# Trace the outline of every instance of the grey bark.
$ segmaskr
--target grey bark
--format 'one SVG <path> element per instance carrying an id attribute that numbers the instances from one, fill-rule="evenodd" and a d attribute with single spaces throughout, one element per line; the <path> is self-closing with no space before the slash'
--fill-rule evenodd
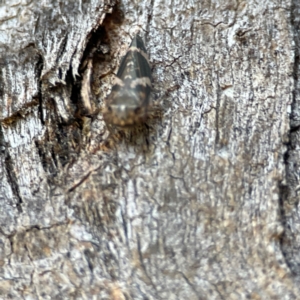
<path id="1" fill-rule="evenodd" d="M 139 1 L 123 0 L 120 4 L 108 0 L 56 2 L 25 1 L 1 3 L 0 12 L 1 88 L 0 123 L 0 299 L 298 299 L 300 270 L 299 183 L 299 41 L 300 5 L 296 2 L 275 0 L 257 1 Z M 153 68 L 153 102 L 162 112 L 162 117 L 148 119 L 148 127 L 126 135 L 109 133 L 101 116 L 101 106 L 112 85 L 113 75 L 133 36 L 139 31 L 145 41 Z"/>

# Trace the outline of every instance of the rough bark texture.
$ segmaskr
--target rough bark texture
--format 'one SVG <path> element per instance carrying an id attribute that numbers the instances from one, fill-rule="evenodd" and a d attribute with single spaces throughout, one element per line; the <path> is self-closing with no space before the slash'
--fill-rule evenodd
<path id="1" fill-rule="evenodd" d="M 259 1 L 190 1 L 141 1 L 123 0 L 120 4 L 107 0 L 49 2 L 33 0 L 4 3 L 0 8 L 0 49 L 1 53 L 0 98 L 0 299 L 297 299 L 300 292 L 298 286 L 300 272 L 299 159 L 300 120 L 299 49 L 300 4 L 296 1 L 273 0 Z M 113 75 L 133 36 L 138 31 L 145 41 L 153 68 L 153 101 L 162 111 L 162 117 L 149 119 L 148 130 L 112 137 L 103 121 L 100 108 L 110 89 Z"/>

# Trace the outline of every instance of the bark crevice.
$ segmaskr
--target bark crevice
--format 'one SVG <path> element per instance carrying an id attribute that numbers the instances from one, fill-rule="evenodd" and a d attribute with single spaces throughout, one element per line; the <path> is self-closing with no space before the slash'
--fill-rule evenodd
<path id="1" fill-rule="evenodd" d="M 292 100 L 290 116 L 290 129 L 288 136 L 287 150 L 284 156 L 284 160 L 286 176 L 285 182 L 279 184 L 280 214 L 284 228 L 284 232 L 280 240 L 282 252 L 291 271 L 297 278 L 297 280 L 300 280 L 300 239 L 299 241 L 300 227 L 299 200 L 300 166 L 299 160 L 300 156 L 299 145 L 300 147 L 300 83 L 299 79 L 300 73 L 300 61 L 299 57 L 300 37 L 300 5 L 299 1 L 292 1 L 291 14 L 291 22 L 292 32 L 294 36 L 295 49 L 294 56 L 294 68 L 293 72 L 294 84 L 294 88 L 292 96 Z"/>

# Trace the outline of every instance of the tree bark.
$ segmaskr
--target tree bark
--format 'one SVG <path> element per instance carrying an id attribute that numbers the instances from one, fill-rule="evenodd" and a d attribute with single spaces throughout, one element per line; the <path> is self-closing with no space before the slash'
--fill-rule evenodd
<path id="1" fill-rule="evenodd" d="M 299 53 L 299 4 L 295 1 L 266 0 L 262 3 L 254 1 L 168 1 L 98 0 L 61 2 L 32 0 L 2 4 L 0 8 L 1 51 L 0 96 L 0 299 L 297 299 L 299 294 L 300 255 L 299 196 L 299 122 L 300 118 Z M 122 57 L 136 32 L 143 36 L 153 69 L 153 106 L 160 109 L 159 117 L 150 115 L 144 127 L 125 134 L 108 130 L 101 113 L 104 98 L 109 94 L 113 79 Z"/>

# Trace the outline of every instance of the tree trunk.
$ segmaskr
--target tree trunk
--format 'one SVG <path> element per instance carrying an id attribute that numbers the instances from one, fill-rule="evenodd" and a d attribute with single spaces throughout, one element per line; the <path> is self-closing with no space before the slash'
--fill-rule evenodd
<path id="1" fill-rule="evenodd" d="M 300 4 L 296 1 L 267 0 L 262 3 L 253 1 L 170 1 L 100 0 L 57 2 L 33 0 L 1 4 L 0 138 L 0 299 L 297 299 L 299 294 L 300 256 L 299 194 L 300 122 L 299 46 Z M 132 39 L 137 32 L 143 38 L 152 64 L 153 86 L 152 98 L 154 111 L 158 107 L 159 114 L 151 114 L 143 127 L 125 132 L 108 130 L 101 112 L 105 97 L 109 94 L 116 71 Z"/>

